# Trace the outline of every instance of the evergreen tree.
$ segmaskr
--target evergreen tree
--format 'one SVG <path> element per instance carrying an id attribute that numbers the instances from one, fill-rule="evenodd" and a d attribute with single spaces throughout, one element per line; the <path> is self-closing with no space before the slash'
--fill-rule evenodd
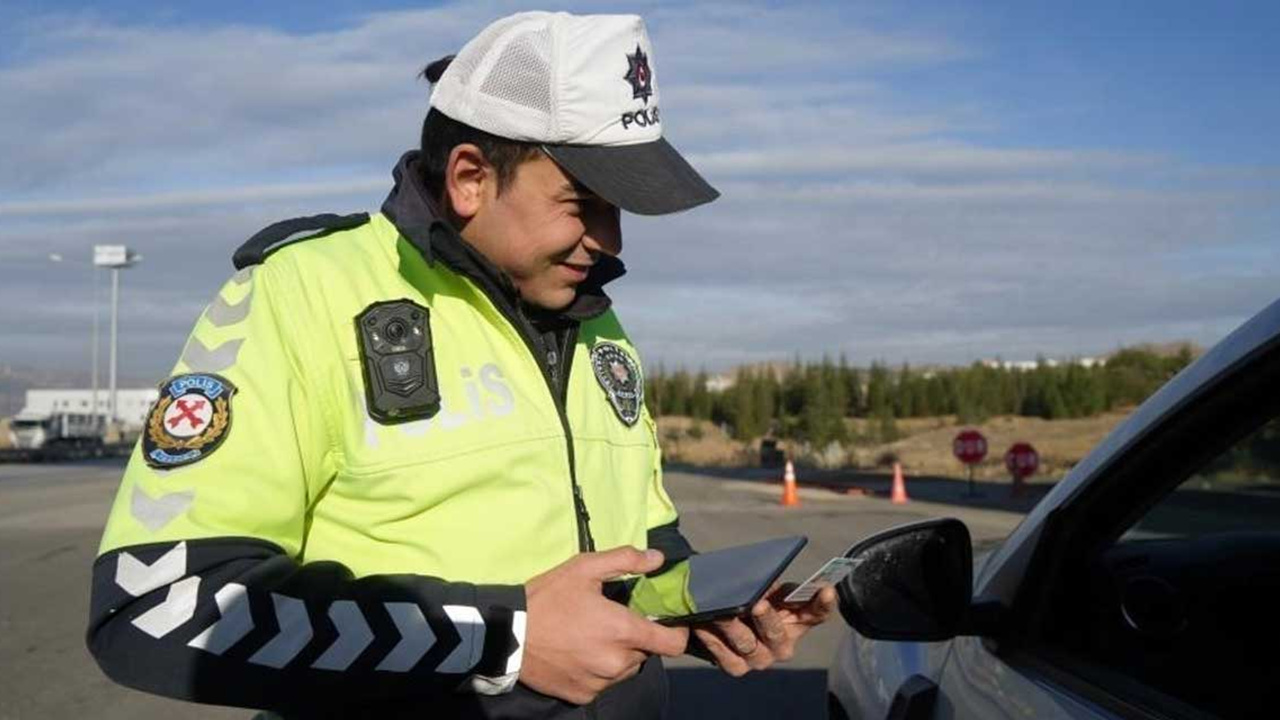
<path id="1" fill-rule="evenodd" d="M 1032 371 L 980 364 L 927 372 L 914 371 L 906 362 L 896 372 L 877 361 L 864 371 L 851 366 L 843 355 L 834 363 L 828 356 L 813 364 L 797 360 L 780 375 L 771 368 L 739 369 L 734 383 L 724 391 L 708 391 L 706 370 L 670 372 L 660 363 L 655 374 L 646 378 L 646 403 L 653 416 L 683 415 L 732 426 L 734 436 L 747 441 L 771 431 L 781 437 L 800 437 L 820 444 L 847 438 L 847 416 L 871 418 L 869 434 L 881 439 L 898 437 L 896 418 L 956 415 L 960 423 L 975 424 L 995 414 L 1015 414 L 1055 419 L 1093 416 L 1117 406 L 1140 403 L 1192 360 L 1191 348 L 1184 347 L 1175 355 L 1163 357 L 1143 349 L 1125 349 L 1115 353 L 1107 364 L 1087 367 L 1075 363 L 1057 366 L 1042 359 Z"/>
<path id="2" fill-rule="evenodd" d="M 762 434 L 762 420 L 757 413 L 757 408 L 755 400 L 755 378 L 753 373 L 748 369 L 743 368 L 738 371 L 737 378 L 733 388 L 734 392 L 733 401 L 733 436 L 740 441 L 749 441 Z"/>
<path id="3" fill-rule="evenodd" d="M 926 380 L 924 384 L 925 402 L 927 415 L 931 417 L 952 414 L 956 411 L 948 402 L 947 384 L 945 375 L 936 374 Z"/>
<path id="4" fill-rule="evenodd" d="M 1039 369 L 1023 374 L 1023 396 L 1019 414 L 1028 417 L 1042 417 L 1047 411 L 1047 394 L 1045 384 L 1044 374 Z"/>
<path id="5" fill-rule="evenodd" d="M 829 361 L 824 360 L 823 364 L 806 368 L 804 384 L 804 409 L 802 415 L 802 425 L 806 439 L 817 448 L 822 448 L 834 441 L 843 441 L 847 435 L 843 419 L 843 410 L 845 406 L 844 392 L 838 381 L 838 375 Z"/>
<path id="6" fill-rule="evenodd" d="M 1012 369 L 1008 369 L 1000 372 L 1002 392 L 1000 403 L 997 412 L 1001 414 L 1017 414 L 1020 409 L 1024 393 L 1022 380 L 1023 372 Z"/>
<path id="7" fill-rule="evenodd" d="M 645 402 L 651 416 L 656 418 L 665 414 L 662 400 L 665 381 L 665 374 L 663 365 L 659 363 L 656 374 L 645 378 Z"/>
<path id="8" fill-rule="evenodd" d="M 755 379 L 752 396 L 753 400 L 753 416 L 759 420 L 760 435 L 775 432 L 775 424 L 777 424 L 777 401 L 778 385 L 776 377 L 771 368 L 765 368 Z"/>
<path id="9" fill-rule="evenodd" d="M 1050 374 L 1048 383 L 1046 387 L 1045 408 L 1045 414 L 1041 416 L 1050 420 L 1064 419 L 1070 416 L 1068 406 L 1054 374 Z"/>
<path id="10" fill-rule="evenodd" d="M 952 393 L 959 422 L 963 424 L 979 424 L 989 416 L 990 389 L 988 387 L 986 368 L 979 363 L 974 363 L 970 367 L 955 371 L 955 380 Z"/>
<path id="11" fill-rule="evenodd" d="M 868 373 L 867 398 L 867 411 L 870 416 L 877 418 L 892 410 L 891 381 L 888 370 L 878 363 L 873 363 Z"/>
<path id="12" fill-rule="evenodd" d="M 915 399 L 911 392 L 912 379 L 909 366 L 905 361 L 899 371 L 894 392 L 893 404 L 896 417 L 916 417 L 917 409 L 914 403 Z"/>
<path id="13" fill-rule="evenodd" d="M 666 411 L 668 415 L 683 416 L 689 415 L 689 403 L 692 390 L 692 381 L 689 375 L 685 370 L 681 369 L 672 375 L 667 385 L 665 403 L 667 407 Z"/>
<path id="14" fill-rule="evenodd" d="M 692 386 L 689 404 L 689 414 L 693 417 L 700 420 L 710 420 L 712 415 L 712 400 L 711 395 L 707 388 L 708 376 L 705 370 L 701 370 L 694 378 Z"/>
<path id="15" fill-rule="evenodd" d="M 798 358 L 782 380 L 782 386 L 781 413 L 785 416 L 798 416 L 803 412 L 805 397 L 804 380 L 806 370 Z"/>
<path id="16" fill-rule="evenodd" d="M 861 375 L 857 369 L 848 364 L 846 356 L 842 353 L 838 370 L 841 382 L 845 389 L 846 404 L 844 414 L 850 417 L 858 416 L 862 414 L 863 399 L 862 394 Z"/>
<path id="17" fill-rule="evenodd" d="M 1107 394 L 1113 405 L 1127 405 L 1140 403 L 1168 379 L 1170 375 L 1170 366 L 1153 353 L 1139 349 L 1126 349 L 1118 352 L 1106 363 Z"/>

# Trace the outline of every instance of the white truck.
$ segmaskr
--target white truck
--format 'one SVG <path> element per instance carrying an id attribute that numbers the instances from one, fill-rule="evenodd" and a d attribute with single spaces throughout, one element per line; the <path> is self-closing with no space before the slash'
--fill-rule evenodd
<path id="1" fill-rule="evenodd" d="M 9 447 L 0 449 L 0 461 L 17 460 L 69 459 L 127 454 L 143 427 L 150 407 L 157 400 L 159 392 L 157 388 L 121 389 L 117 391 L 115 422 L 108 423 L 112 404 L 107 394 L 88 389 L 33 389 L 26 390 L 26 402 L 22 409 L 9 423 Z"/>
<path id="2" fill-rule="evenodd" d="M 54 412 L 39 413 L 25 410 L 14 417 L 10 424 L 15 449 L 36 453 L 76 450 L 95 450 L 102 447 L 104 426 L 101 418 L 87 413 Z"/>

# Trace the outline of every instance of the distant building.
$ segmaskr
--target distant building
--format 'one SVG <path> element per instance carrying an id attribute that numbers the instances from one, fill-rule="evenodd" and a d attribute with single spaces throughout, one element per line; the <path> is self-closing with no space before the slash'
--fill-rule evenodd
<path id="1" fill-rule="evenodd" d="M 46 418 L 56 413 L 79 414 L 92 414 L 92 389 L 28 389 L 26 393 L 26 404 L 16 417 L 36 419 Z M 159 391 L 154 388 L 142 389 L 121 389 L 117 391 L 117 416 L 127 430 L 138 430 L 142 428 L 151 405 L 158 399 Z M 97 413 L 102 416 L 108 416 L 110 409 L 110 393 L 104 389 L 98 391 Z"/>
<path id="2" fill-rule="evenodd" d="M 705 384 L 705 389 L 711 392 L 716 393 L 723 392 L 734 386 L 736 379 L 733 375 L 714 375 L 707 378 Z"/>
<path id="3" fill-rule="evenodd" d="M 1105 366 L 1106 358 L 1084 357 L 1082 358 L 1073 358 L 1066 360 L 1058 360 L 1050 358 L 1037 360 L 1007 361 L 996 359 L 988 359 L 980 361 L 982 365 L 989 368 L 998 369 L 1028 371 L 1033 370 L 1042 365 L 1052 368 L 1062 365 L 1077 365 L 1087 368 L 1098 366 Z"/>

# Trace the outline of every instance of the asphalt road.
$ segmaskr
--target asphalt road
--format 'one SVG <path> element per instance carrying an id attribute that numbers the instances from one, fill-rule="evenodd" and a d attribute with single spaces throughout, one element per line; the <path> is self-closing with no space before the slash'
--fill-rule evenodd
<path id="1" fill-rule="evenodd" d="M 122 466 L 119 460 L 58 464 L 0 466 L 0 720 L 77 717 L 138 720 L 154 718 L 249 718 L 252 712 L 190 705 L 154 697 L 115 686 L 104 677 L 84 648 L 83 635 L 87 614 L 89 570 Z M 798 581 L 857 540 L 882 529 L 928 517 L 950 515 L 966 520 L 977 544 L 987 544 L 1006 535 L 1021 517 L 1017 513 L 946 503 L 947 493 L 930 495 L 931 501 L 892 506 L 887 500 L 801 487 L 799 508 L 779 506 L 779 487 L 718 472 L 714 475 L 669 471 L 666 484 L 681 510 L 683 530 L 697 548 L 707 550 L 785 534 L 806 534 L 811 541 L 784 578 Z M 838 617 L 809 635 L 791 663 L 737 680 L 691 657 L 670 662 L 672 689 L 671 717 L 677 720 L 719 718 L 824 718 L 826 669 L 845 630 Z"/>

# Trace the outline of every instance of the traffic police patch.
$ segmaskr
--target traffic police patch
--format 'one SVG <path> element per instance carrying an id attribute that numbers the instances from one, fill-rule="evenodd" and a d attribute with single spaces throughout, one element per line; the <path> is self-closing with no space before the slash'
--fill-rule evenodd
<path id="1" fill-rule="evenodd" d="M 161 396 L 149 411 L 146 432 L 142 439 L 142 447 L 146 463 L 155 469 L 168 469 L 193 463 L 207 456 L 218 448 L 227 435 L 231 421 L 230 401 L 237 388 L 226 379 L 210 373 L 180 375 L 169 379 L 161 387 Z"/>
<path id="2" fill-rule="evenodd" d="M 590 354 L 592 367 L 595 376 L 608 397 L 616 413 L 622 422 L 628 426 L 633 426 L 639 419 L 644 400 L 643 391 L 643 380 L 637 364 L 623 348 L 611 342 L 600 342 L 593 347 Z"/>

